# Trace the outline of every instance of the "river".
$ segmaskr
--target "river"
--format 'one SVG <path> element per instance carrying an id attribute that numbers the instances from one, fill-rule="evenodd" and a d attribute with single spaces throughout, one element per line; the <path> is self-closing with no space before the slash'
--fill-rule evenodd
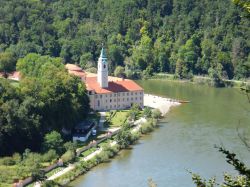
<path id="1" fill-rule="evenodd" d="M 222 145 L 228 149 L 238 153 L 238 157 L 250 166 L 250 154 L 239 139 L 236 128 L 245 133 L 246 136 L 250 137 L 250 105 L 245 97 L 238 89 L 232 88 L 215 88 L 187 83 L 179 83 L 160 80 L 137 81 L 145 90 L 146 93 L 191 101 L 191 103 L 181 105 L 172 109 L 161 123 L 159 128 L 149 135 L 143 137 L 132 149 L 122 151 L 111 162 L 99 165 L 86 174 L 80 177 L 69 186 L 82 187 L 136 187 L 147 186 L 147 181 L 150 177 L 156 182 L 159 187 L 194 187 L 191 176 L 187 170 L 197 173 L 207 178 L 214 176 L 221 182 L 223 172 L 227 171 L 235 175 L 234 169 L 225 162 L 224 156 L 215 149 L 213 145 Z"/>

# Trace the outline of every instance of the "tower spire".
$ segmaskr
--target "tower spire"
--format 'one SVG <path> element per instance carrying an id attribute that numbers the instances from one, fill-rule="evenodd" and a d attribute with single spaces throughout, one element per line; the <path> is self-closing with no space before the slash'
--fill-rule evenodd
<path id="1" fill-rule="evenodd" d="M 103 42 L 102 44 L 102 47 L 100 57 L 103 58 L 107 58 L 106 52 L 104 46 Z"/>
<path id="2" fill-rule="evenodd" d="M 102 42 L 102 47 L 100 56 L 98 60 L 98 83 L 99 83 L 101 88 L 107 88 L 108 86 L 108 72 L 107 57 L 105 49 L 103 44 Z"/>

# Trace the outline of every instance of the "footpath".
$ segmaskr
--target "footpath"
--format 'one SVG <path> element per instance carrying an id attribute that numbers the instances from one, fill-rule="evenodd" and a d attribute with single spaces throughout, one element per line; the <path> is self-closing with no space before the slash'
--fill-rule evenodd
<path id="1" fill-rule="evenodd" d="M 162 115 L 164 115 L 169 111 L 172 106 L 177 106 L 181 104 L 175 100 L 164 98 L 157 96 L 146 94 L 144 96 L 144 105 L 153 108 L 158 109 L 161 111 Z M 53 180 L 61 176 L 74 169 L 75 168 L 77 163 L 75 164 L 71 164 L 62 170 L 49 177 L 47 180 Z M 130 131 L 133 133 L 134 133 L 138 132 L 142 124 L 146 122 L 147 121 L 146 118 L 142 117 L 141 118 L 135 121 L 134 124 L 135 127 Z M 106 115 L 105 112 L 100 112 L 100 118 L 98 126 L 101 131 L 110 130 L 108 129 L 103 126 L 104 124 Z M 102 148 L 100 148 L 89 155 L 83 158 L 82 159 L 82 160 L 87 161 L 91 159 L 102 152 Z M 41 183 L 40 182 L 36 182 L 34 186 L 37 187 L 41 187 Z M 117 143 L 118 142 L 114 141 L 109 144 L 112 146 L 116 145 Z M 117 128 L 116 131 L 120 128 Z"/>

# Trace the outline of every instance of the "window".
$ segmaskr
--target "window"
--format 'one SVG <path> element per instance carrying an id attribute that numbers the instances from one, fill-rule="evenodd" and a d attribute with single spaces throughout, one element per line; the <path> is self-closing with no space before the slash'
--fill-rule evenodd
<path id="1" fill-rule="evenodd" d="M 95 98 L 98 98 L 98 95 L 95 95 Z"/>
<path id="2" fill-rule="evenodd" d="M 131 101 L 133 101 L 133 98 L 131 98 Z"/>
<path id="3" fill-rule="evenodd" d="M 127 93 L 127 96 L 129 96 L 129 93 Z"/>
<path id="4" fill-rule="evenodd" d="M 112 102 L 112 99 L 110 99 L 110 102 Z"/>
<path id="5" fill-rule="evenodd" d="M 114 99 L 114 102 L 116 102 L 116 99 Z"/>
<path id="6" fill-rule="evenodd" d="M 102 95 L 100 95 L 100 98 L 102 98 Z"/>
<path id="7" fill-rule="evenodd" d="M 123 93 L 123 96 L 125 96 L 125 93 Z"/>
<path id="8" fill-rule="evenodd" d="M 131 92 L 131 95 L 133 95 L 133 92 Z"/>
<path id="9" fill-rule="evenodd" d="M 135 100 L 137 100 L 137 97 L 135 97 Z"/>
<path id="10" fill-rule="evenodd" d="M 100 100 L 98 100 L 98 108 L 100 105 Z"/>
<path id="11" fill-rule="evenodd" d="M 137 92 L 135 92 L 135 95 L 137 95 Z"/>
<path id="12" fill-rule="evenodd" d="M 106 67 L 105 63 L 103 67 L 105 70 Z"/>
<path id="13" fill-rule="evenodd" d="M 129 98 L 127 98 L 127 101 L 129 101 Z"/>

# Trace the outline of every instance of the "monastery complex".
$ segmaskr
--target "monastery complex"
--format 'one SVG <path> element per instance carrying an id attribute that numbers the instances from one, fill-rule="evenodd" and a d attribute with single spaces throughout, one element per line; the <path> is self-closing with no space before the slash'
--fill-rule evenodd
<path id="1" fill-rule="evenodd" d="M 90 107 L 94 110 L 101 111 L 105 110 L 109 110 L 126 109 L 131 107 L 135 103 L 142 107 L 144 106 L 143 100 L 144 96 L 144 91 L 138 84 L 131 80 L 127 79 L 120 78 L 108 76 L 108 69 L 107 58 L 105 50 L 102 48 L 100 56 L 98 60 L 98 70 L 97 74 L 89 73 L 84 71 L 76 65 L 72 64 L 66 64 L 66 68 L 70 74 L 73 74 L 81 78 L 86 85 L 86 86 L 90 100 Z"/>
<path id="2" fill-rule="evenodd" d="M 78 66 L 74 64 L 66 64 L 65 66 L 69 73 L 74 75 L 80 77 L 82 81 L 86 84 L 88 95 L 90 99 L 90 106 L 93 110 L 100 111 L 110 110 L 125 109 L 130 108 L 134 103 L 138 104 L 142 109 L 144 105 L 144 91 L 138 84 L 131 80 L 117 77 L 108 76 L 108 71 L 107 56 L 105 50 L 102 48 L 100 56 L 98 60 L 98 70 L 97 74 L 90 73 L 83 70 Z M 14 80 L 19 81 L 21 77 L 18 71 L 7 74 L 7 78 Z M 0 72 L 0 77 L 4 77 L 4 74 Z"/>

